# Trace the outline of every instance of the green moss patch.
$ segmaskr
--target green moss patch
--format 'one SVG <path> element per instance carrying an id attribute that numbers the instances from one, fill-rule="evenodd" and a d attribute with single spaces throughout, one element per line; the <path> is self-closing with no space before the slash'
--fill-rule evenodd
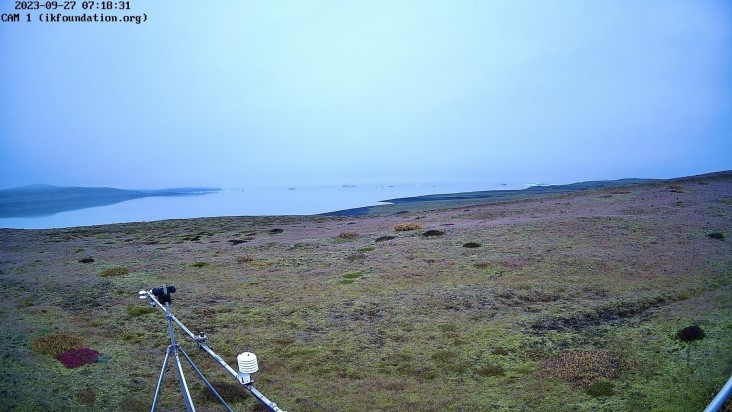
<path id="1" fill-rule="evenodd" d="M 350 284 L 354 282 L 357 279 L 363 276 L 363 272 L 361 271 L 352 271 L 350 272 L 344 273 L 341 280 L 340 281 L 341 284 Z"/>
<path id="2" fill-rule="evenodd" d="M 155 312 L 156 310 L 155 308 L 148 306 L 128 306 L 127 309 L 127 314 L 133 317 L 136 317 Z"/>

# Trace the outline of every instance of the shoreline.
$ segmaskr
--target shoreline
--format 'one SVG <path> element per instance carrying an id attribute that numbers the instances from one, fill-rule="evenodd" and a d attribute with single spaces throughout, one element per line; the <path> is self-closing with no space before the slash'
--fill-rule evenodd
<path id="1" fill-rule="evenodd" d="M 439 209 L 447 207 L 462 207 L 480 204 L 486 204 L 506 201 L 532 199 L 545 196 L 570 193 L 607 188 L 613 188 L 652 183 L 663 182 L 663 179 L 650 179 L 629 178 L 605 181 L 590 181 L 561 185 L 548 185 L 532 186 L 525 189 L 515 190 L 502 190 L 480 191 L 437 194 L 382 200 L 385 204 L 348 209 L 320 214 L 324 216 L 374 216 L 390 214 L 396 214 Z"/>
<path id="2" fill-rule="evenodd" d="M 241 214 L 231 213 L 205 216 L 177 217 L 168 217 L 112 222 L 107 223 L 71 224 L 67 226 L 29 227 L 5 226 L 0 229 L 40 230 L 45 229 L 65 229 L 133 223 L 148 223 L 164 221 L 211 218 L 258 217 L 306 217 L 310 216 L 323 217 L 362 217 L 395 215 L 489 204 L 534 199 L 593 190 L 608 189 L 653 184 L 670 184 L 691 179 L 712 179 L 732 175 L 732 171 L 722 171 L 690 176 L 667 179 L 647 179 L 631 178 L 602 181 L 590 181 L 561 185 L 532 186 L 524 189 L 500 190 L 487 190 L 410 196 L 380 200 L 369 206 L 342 209 L 321 213 L 291 214 L 293 213 Z"/>

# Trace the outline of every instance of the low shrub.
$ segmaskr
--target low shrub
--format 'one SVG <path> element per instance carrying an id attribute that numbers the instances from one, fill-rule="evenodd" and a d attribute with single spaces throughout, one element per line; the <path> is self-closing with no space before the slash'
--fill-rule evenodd
<path id="1" fill-rule="evenodd" d="M 454 332 L 458 330 L 458 329 L 457 325 L 450 323 L 448 324 L 444 324 L 438 325 L 438 328 L 443 332 Z"/>
<path id="2" fill-rule="evenodd" d="M 236 257 L 236 261 L 239 263 L 250 263 L 254 261 L 254 257 L 250 255 L 242 255 L 244 256 L 240 256 Z"/>
<path id="3" fill-rule="evenodd" d="M 684 187 L 678 184 L 672 184 L 670 185 L 669 186 L 669 190 L 670 188 L 671 192 L 678 193 L 684 193 Z"/>
<path id="4" fill-rule="evenodd" d="M 130 272 L 128 268 L 119 266 L 115 266 L 117 267 L 112 267 L 105 269 L 100 272 L 100 276 L 103 277 L 121 276 L 129 274 Z"/>
<path id="5" fill-rule="evenodd" d="M 361 271 L 351 271 L 353 272 L 348 272 L 343 274 L 340 283 L 345 284 L 350 284 L 354 282 L 357 279 L 363 276 L 363 272 Z"/>
<path id="6" fill-rule="evenodd" d="M 476 369 L 476 373 L 480 376 L 486 377 L 491 376 L 501 376 L 505 375 L 504 367 L 500 364 L 486 364 L 481 366 Z"/>
<path id="7" fill-rule="evenodd" d="M 723 233 L 717 232 L 712 232 L 714 233 L 709 233 L 707 236 L 710 238 L 718 240 L 725 240 L 725 236 Z"/>
<path id="8" fill-rule="evenodd" d="M 496 346 L 491 352 L 492 354 L 504 356 L 508 355 L 511 352 L 505 348 L 500 346 Z"/>
<path id="9" fill-rule="evenodd" d="M 349 262 L 354 262 L 362 260 L 366 258 L 367 256 L 364 252 L 360 251 L 357 251 L 346 256 L 345 259 Z"/>
<path id="10" fill-rule="evenodd" d="M 393 236 L 382 236 L 376 239 L 375 238 L 375 242 L 381 242 L 395 239 L 395 237 Z"/>
<path id="11" fill-rule="evenodd" d="M 86 405 L 93 405 L 96 401 L 96 393 L 93 388 L 90 387 L 85 389 L 81 390 L 76 393 L 76 400 L 80 403 Z"/>
<path id="12" fill-rule="evenodd" d="M 407 231 L 418 230 L 422 229 L 421 225 L 420 225 L 416 223 L 400 223 L 395 225 L 394 230 L 399 232 L 400 231 Z"/>
<path id="13" fill-rule="evenodd" d="M 198 261 L 193 263 L 189 266 L 197 268 L 202 268 L 208 266 L 208 263 L 206 262 Z"/>
<path id="14" fill-rule="evenodd" d="M 94 260 L 93 258 L 89 256 L 90 257 L 85 257 L 78 260 L 79 263 L 90 263 L 94 262 Z"/>
<path id="15" fill-rule="evenodd" d="M 364 274 L 363 273 L 362 271 L 350 271 L 352 272 L 347 272 L 342 275 L 343 278 L 348 279 L 355 279 L 360 277 Z"/>
<path id="16" fill-rule="evenodd" d="M 358 233 L 354 232 L 350 232 L 346 231 L 348 232 L 341 232 L 338 236 L 338 238 L 347 240 L 354 239 L 358 237 Z"/>
<path id="17" fill-rule="evenodd" d="M 468 242 L 462 245 L 465 248 L 477 248 L 481 246 L 481 244 L 476 242 Z"/>
<path id="18" fill-rule="evenodd" d="M 438 363 L 449 363 L 453 362 L 457 355 L 454 351 L 448 350 L 439 350 L 431 356 L 431 359 Z"/>
<path id="19" fill-rule="evenodd" d="M 269 234 L 276 234 L 283 233 L 284 230 L 279 228 L 274 228 L 269 231 Z"/>
<path id="20" fill-rule="evenodd" d="M 119 403 L 119 410 L 123 412 L 137 412 L 151 409 L 150 408 L 149 399 L 144 399 L 138 394 L 140 393 L 133 392 L 123 397 Z M 209 392 L 207 388 L 206 387 L 206 392 Z"/>
<path id="21" fill-rule="evenodd" d="M 614 385 L 611 381 L 607 380 L 600 380 L 588 386 L 585 392 L 589 395 L 595 397 L 606 397 L 610 396 L 614 394 Z"/>

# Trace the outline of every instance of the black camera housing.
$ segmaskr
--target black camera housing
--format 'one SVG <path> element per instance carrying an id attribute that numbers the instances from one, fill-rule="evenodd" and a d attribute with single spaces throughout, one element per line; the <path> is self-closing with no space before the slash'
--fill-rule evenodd
<path id="1" fill-rule="evenodd" d="M 151 292 L 157 299 L 161 304 L 172 303 L 172 299 L 171 294 L 176 292 L 176 287 L 171 285 L 170 286 L 164 285 L 157 288 L 153 288 Z"/>

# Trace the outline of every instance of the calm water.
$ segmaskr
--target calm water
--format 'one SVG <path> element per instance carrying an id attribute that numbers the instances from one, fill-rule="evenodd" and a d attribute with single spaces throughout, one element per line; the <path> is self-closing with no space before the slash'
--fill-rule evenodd
<path id="1" fill-rule="evenodd" d="M 483 184 L 422 184 L 420 185 L 390 185 L 382 186 L 370 185 L 348 186 L 318 186 L 286 188 L 234 189 L 215 193 L 191 196 L 163 197 L 149 197 L 122 202 L 113 205 L 89 208 L 55 214 L 50 216 L 27 218 L 10 218 L 0 219 L 0 228 L 18 228 L 33 229 L 54 228 L 173 219 L 224 216 L 295 215 L 308 215 L 324 213 L 353 208 L 376 205 L 382 200 L 431 194 L 492 190 L 524 189 L 529 185 Z"/>

